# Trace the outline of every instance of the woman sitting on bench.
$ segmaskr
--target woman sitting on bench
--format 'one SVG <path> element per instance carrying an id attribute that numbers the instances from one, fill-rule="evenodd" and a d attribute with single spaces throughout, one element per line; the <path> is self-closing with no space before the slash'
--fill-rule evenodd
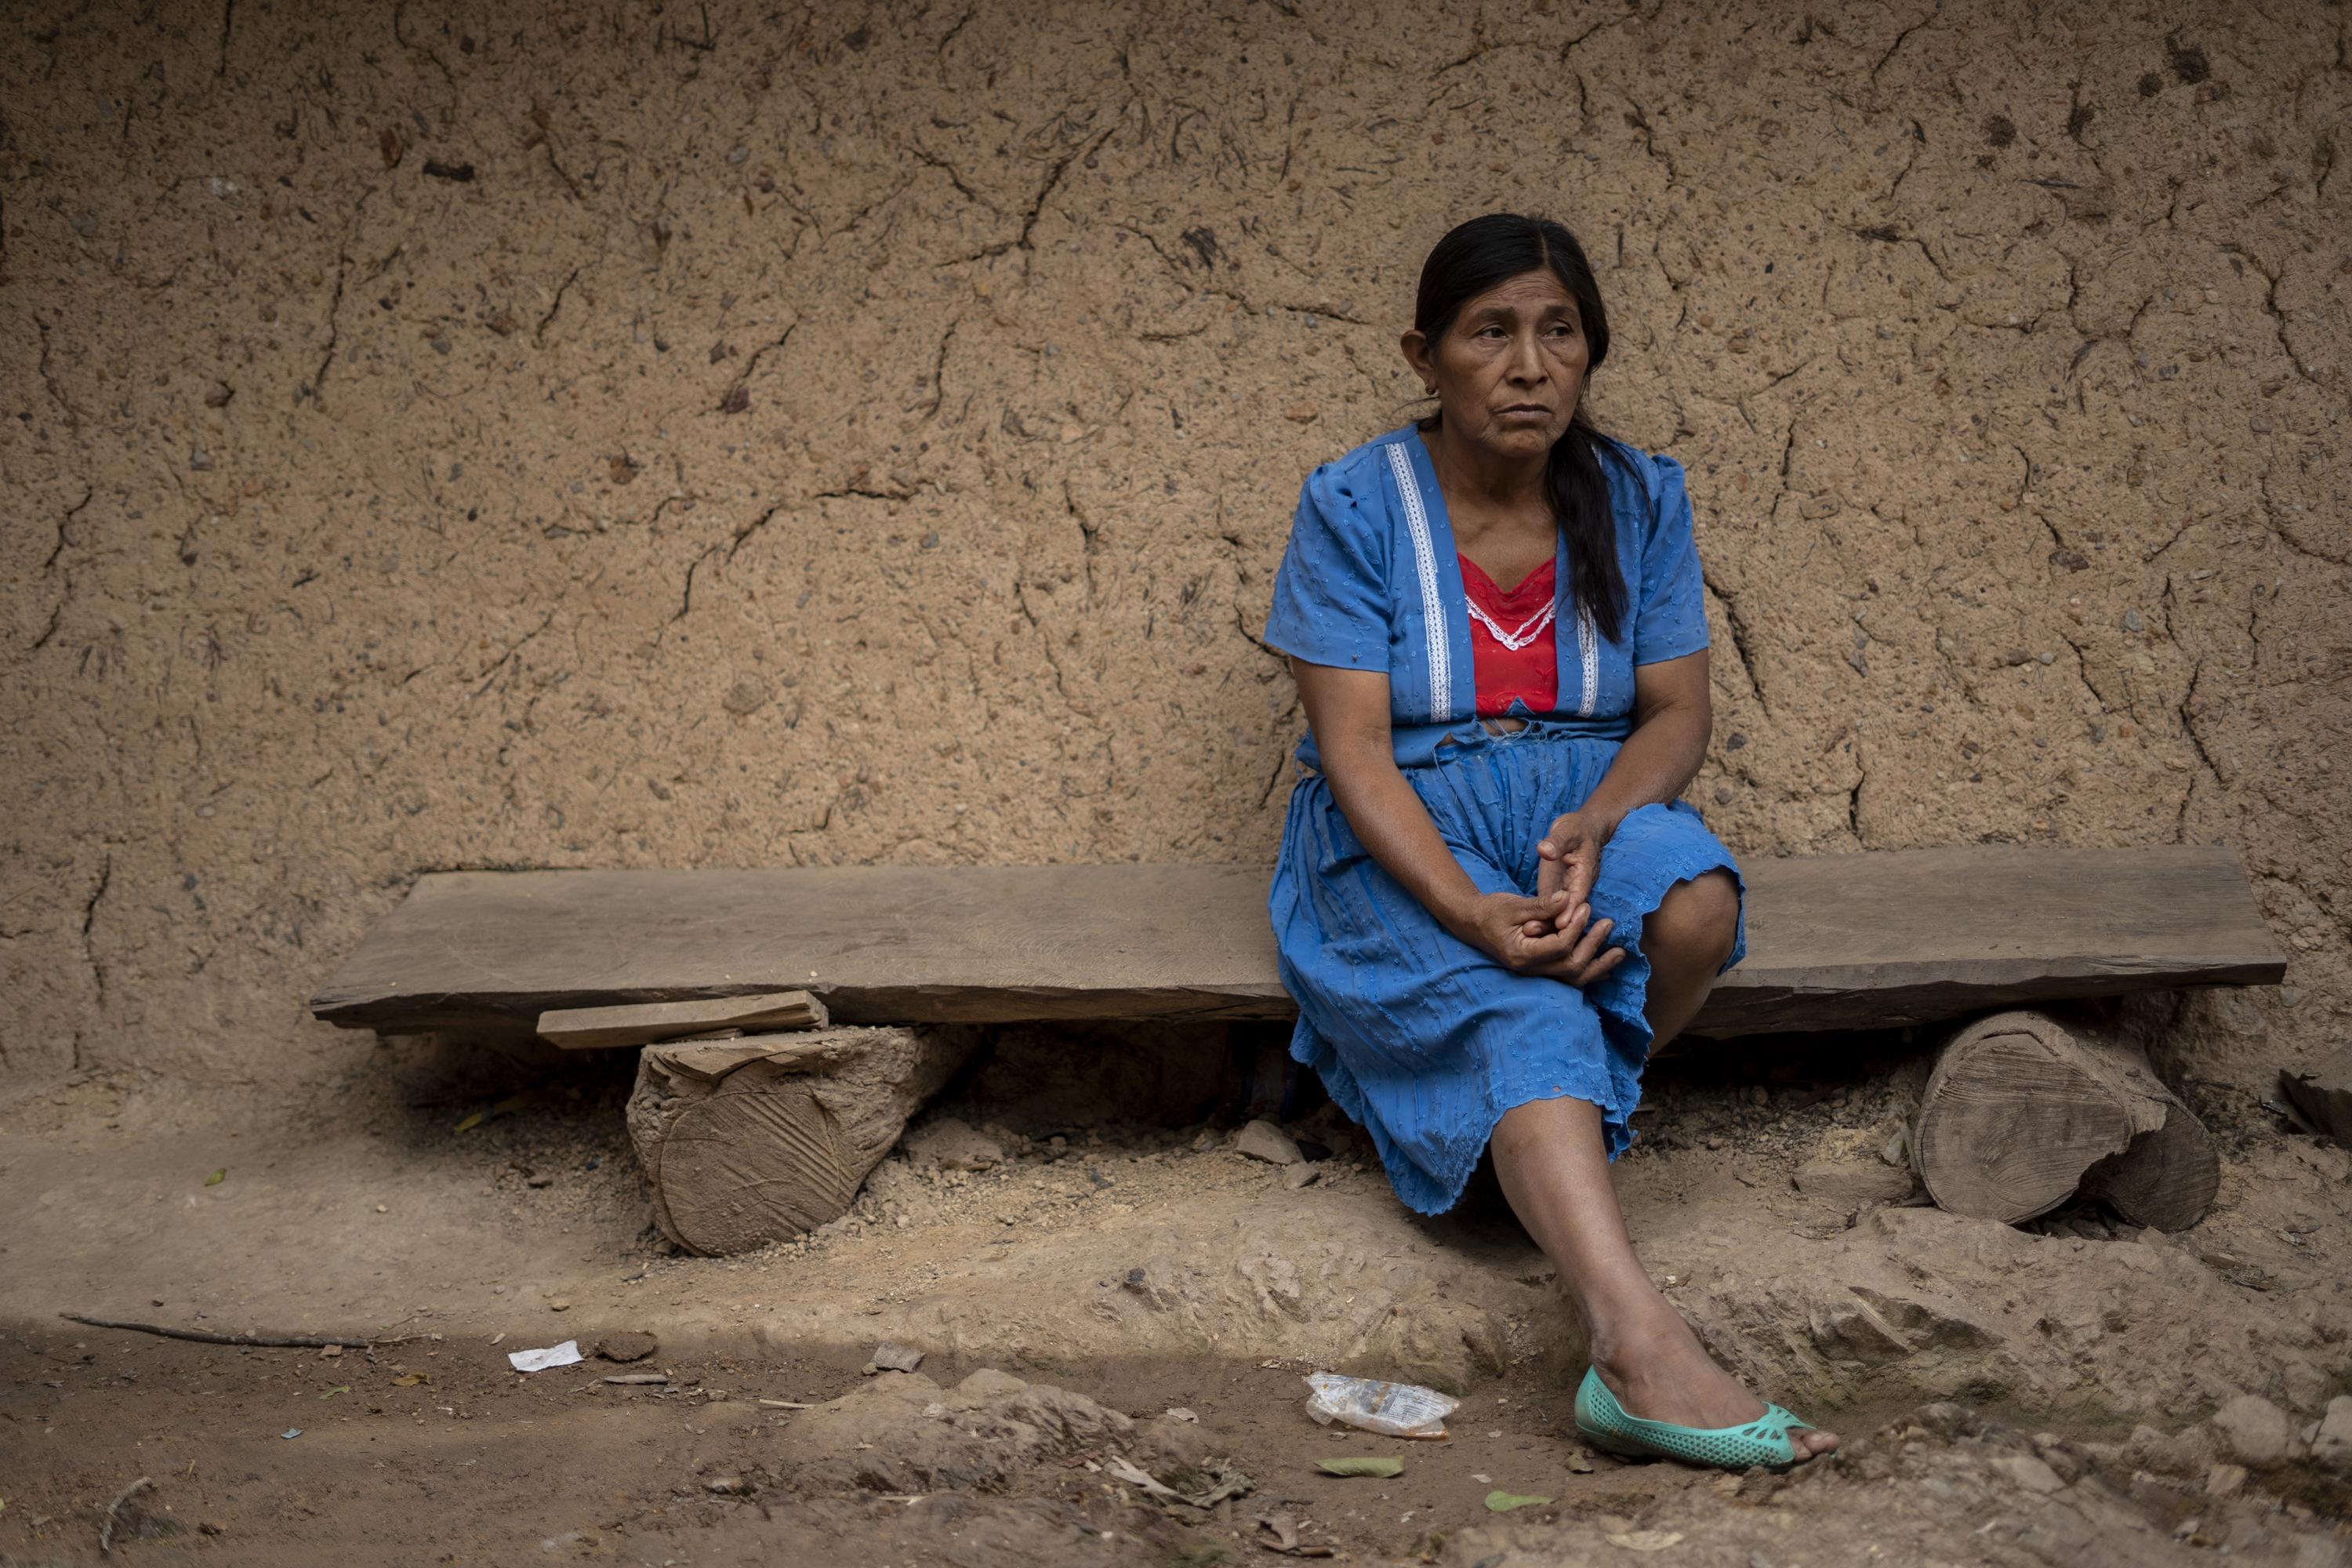
<path id="1" fill-rule="evenodd" d="M 1439 408 L 1316 469 L 1304 484 L 1265 638 L 1289 656 L 1309 723 L 1270 900 L 1285 984 L 1301 1008 L 1292 1054 L 1316 1068 L 1336 1103 L 1370 1131 L 1399 1197 L 1425 1215 L 1451 1208 L 1489 1143 L 1505 1193 L 1583 1315 L 1593 1361 L 1576 1398 L 1579 1428 L 1598 1446 L 1732 1468 L 1792 1465 L 1835 1447 L 1836 1438 L 1755 1397 L 1714 1363 L 1636 1259 L 1608 1168 L 1626 1145 L 1647 1053 L 1692 1020 L 1717 976 L 1745 951 L 1740 885 L 1734 858 L 1680 795 L 1703 760 L 1711 723 L 1702 582 L 1681 466 L 1600 435 L 1581 406 L 1588 377 L 1607 357 L 1609 328 L 1591 268 L 1573 236 L 1551 221 L 1499 214 L 1460 225 L 1426 258 L 1404 353 Z"/>

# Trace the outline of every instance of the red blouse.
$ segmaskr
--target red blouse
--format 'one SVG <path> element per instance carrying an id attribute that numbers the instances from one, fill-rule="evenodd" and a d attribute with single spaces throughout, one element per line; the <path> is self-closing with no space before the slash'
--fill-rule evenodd
<path id="1" fill-rule="evenodd" d="M 1549 560 L 1507 593 L 1497 587 L 1483 570 L 1465 555 L 1458 560 L 1466 594 L 1475 612 L 1470 616 L 1476 712 L 1481 718 L 1505 715 L 1516 698 L 1537 715 L 1555 711 L 1559 696 L 1556 622 L 1543 614 L 1555 602 L 1556 563 Z M 1485 623 L 1489 619 L 1515 638 L 1528 637 L 1523 645 L 1512 649 Z"/>

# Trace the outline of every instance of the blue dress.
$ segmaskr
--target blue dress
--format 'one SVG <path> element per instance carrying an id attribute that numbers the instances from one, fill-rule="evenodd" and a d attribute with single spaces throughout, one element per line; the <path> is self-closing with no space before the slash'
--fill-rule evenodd
<path id="1" fill-rule="evenodd" d="M 1369 1131 L 1399 1197 L 1421 1214 L 1454 1205 L 1504 1112 L 1530 1100 L 1573 1096 L 1600 1106 L 1612 1160 L 1627 1146 L 1652 1034 L 1643 1016 L 1650 965 L 1641 950 L 1642 923 L 1675 883 L 1720 868 L 1738 877 L 1736 861 L 1687 803 L 1644 805 L 1628 814 L 1603 851 L 1591 904 L 1627 957 L 1590 987 L 1516 973 L 1450 934 L 1358 841 L 1319 770 L 1311 731 L 1297 749 L 1305 774 L 1291 794 L 1269 904 L 1284 984 L 1300 1008 L 1291 1054 L 1316 1070 L 1337 1105 Z M 1615 640 L 1563 604 L 1559 620 L 1559 706 L 1508 734 L 1491 735 L 1477 722 L 1469 620 L 1455 547 L 1427 445 L 1409 425 L 1316 468 L 1304 484 L 1265 635 L 1266 643 L 1311 664 L 1387 672 L 1396 760 L 1458 861 L 1483 892 L 1535 893 L 1538 844 L 1558 816 L 1580 807 L 1601 781 L 1633 724 L 1634 667 L 1685 657 L 1709 646 L 1684 470 L 1675 459 L 1602 440 L 1629 613 Z M 1563 542 L 1555 566 L 1563 596 L 1574 581 Z M 1745 953 L 1744 909 L 1728 969 Z"/>

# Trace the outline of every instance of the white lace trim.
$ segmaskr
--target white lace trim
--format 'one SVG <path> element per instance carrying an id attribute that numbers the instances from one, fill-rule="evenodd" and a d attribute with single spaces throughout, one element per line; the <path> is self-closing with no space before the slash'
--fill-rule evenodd
<path id="1" fill-rule="evenodd" d="M 1577 618 L 1577 637 L 1580 664 L 1581 689 L 1577 713 L 1580 718 L 1591 718 L 1593 714 L 1597 700 L 1600 668 L 1597 630 L 1588 609 L 1580 605 Z"/>
<path id="2" fill-rule="evenodd" d="M 1402 442 L 1391 442 L 1386 450 L 1406 510 L 1406 521 L 1413 546 L 1424 615 L 1433 722 L 1445 722 L 1451 720 L 1451 685 L 1449 628 L 1438 584 L 1437 565 L 1423 497 Z"/>
<path id="3" fill-rule="evenodd" d="M 1487 629 L 1496 642 L 1506 648 L 1514 651 L 1523 648 L 1538 638 L 1555 616 L 1557 603 L 1548 604 L 1534 616 L 1516 630 L 1508 630 L 1496 622 L 1474 600 L 1469 599 L 1465 594 L 1465 602 L 1470 615 Z"/>

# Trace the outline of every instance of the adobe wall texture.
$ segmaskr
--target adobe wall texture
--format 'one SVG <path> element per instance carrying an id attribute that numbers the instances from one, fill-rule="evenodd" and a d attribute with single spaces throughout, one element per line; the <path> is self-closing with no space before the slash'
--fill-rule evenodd
<path id="1" fill-rule="evenodd" d="M 1298 711 L 1287 675 L 1255 640 L 1302 473 L 1411 412 L 1395 342 L 1424 250 L 1454 220 L 1496 207 L 1562 217 L 1601 264 L 1618 343 L 1592 394 L 1604 424 L 1689 466 L 1717 637 L 1717 738 L 1693 796 L 1745 855 L 1994 840 L 2083 846 L 2220 840 L 2239 849 L 2294 968 L 2287 992 L 2193 1007 L 2200 1073 L 2248 1083 L 2342 1037 L 2352 1008 L 2347 352 L 2352 345 L 2351 15 L 2342 5 L 17 5 L 0 50 L 1 690 L 9 811 L 0 872 L 0 1085 L 121 1067 L 216 1084 L 329 1071 L 366 1046 L 307 1021 L 302 998 L 430 868 L 1262 858 L 1274 847 Z"/>

